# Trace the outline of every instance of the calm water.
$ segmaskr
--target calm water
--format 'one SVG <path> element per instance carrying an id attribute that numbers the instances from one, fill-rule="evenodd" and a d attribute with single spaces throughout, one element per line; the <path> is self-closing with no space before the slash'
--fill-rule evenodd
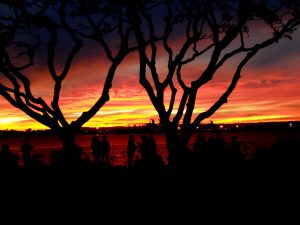
<path id="1" fill-rule="evenodd" d="M 257 147 L 270 147 L 276 140 L 279 137 L 290 135 L 295 135 L 300 137 L 300 132 L 291 131 L 289 132 L 275 131 L 269 132 L 224 132 L 222 134 L 227 145 L 229 145 L 232 136 L 236 136 L 241 143 L 242 150 L 249 159 Z M 6 143 L 10 145 L 11 151 L 21 156 L 20 147 L 26 139 L 34 146 L 33 154 L 39 153 L 43 154 L 43 161 L 48 163 L 51 151 L 61 149 L 61 144 L 58 138 L 53 136 L 49 137 L 32 137 L 26 138 L 22 137 L 14 138 L 0 138 L 0 145 Z M 111 148 L 111 161 L 112 165 L 127 165 L 127 148 L 128 134 L 108 134 L 108 138 Z M 90 146 L 92 135 L 79 135 L 76 139 L 77 144 L 83 148 L 83 155 L 93 159 L 92 156 Z M 166 142 L 163 134 L 153 134 L 157 144 L 157 151 L 162 157 L 166 163 L 167 155 Z M 215 133 L 204 133 L 203 135 L 207 138 L 211 137 L 215 137 Z M 190 142 L 189 147 L 191 147 L 197 136 L 193 135 Z M 135 142 L 141 142 L 140 135 L 135 135 Z M 21 165 L 22 161 L 20 161 Z"/>

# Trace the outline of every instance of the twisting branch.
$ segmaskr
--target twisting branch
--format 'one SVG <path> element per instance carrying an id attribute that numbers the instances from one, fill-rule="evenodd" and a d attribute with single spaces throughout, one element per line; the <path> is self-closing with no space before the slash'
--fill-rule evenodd
<path id="1" fill-rule="evenodd" d="M 18 100 L 20 104 L 24 104 L 20 97 L 23 97 L 26 102 L 26 103 L 28 107 L 33 109 L 38 112 L 41 113 L 43 112 L 43 109 L 31 103 L 26 95 L 20 91 L 20 86 L 17 80 L 11 73 L 7 71 L 3 71 L 3 75 L 11 82 L 14 88 L 12 89 L 7 87 L 3 85 L 2 86 L 3 89 L 10 93 L 14 94 L 16 100 Z"/>
<path id="2" fill-rule="evenodd" d="M 65 9 L 67 7 L 65 1 L 62 2 L 62 3 L 59 11 L 61 23 L 63 27 L 67 32 L 70 36 L 74 42 L 74 44 L 75 44 L 70 52 L 67 57 L 65 65 L 63 70 L 59 77 L 61 81 L 63 81 L 68 73 L 72 62 L 73 62 L 74 58 L 79 51 L 80 49 L 83 45 L 83 41 L 77 37 L 77 36 L 75 33 L 68 24 L 66 20 L 66 16 Z"/>
<path id="3" fill-rule="evenodd" d="M 183 81 L 182 78 L 181 72 L 182 66 L 182 64 L 179 64 L 177 68 L 177 80 L 181 87 L 183 91 L 184 91 L 180 101 L 179 107 L 175 116 L 174 117 L 172 122 L 177 126 L 179 123 L 182 117 L 184 110 L 186 102 L 187 102 L 190 90 Z"/>
<path id="4" fill-rule="evenodd" d="M 204 50 L 198 51 L 195 49 L 194 50 L 194 55 L 193 53 L 192 57 L 189 58 L 182 61 L 181 64 L 187 64 L 193 61 L 197 58 L 205 53 L 213 47 L 215 46 L 214 44 L 210 44 L 210 45 L 203 49 Z"/>
<path id="5" fill-rule="evenodd" d="M 207 23 L 210 28 L 212 32 L 212 38 L 215 45 L 218 45 L 219 43 L 219 25 L 218 25 L 214 10 L 212 5 L 210 1 L 207 1 L 207 12 L 205 14 Z"/>
<path id="6" fill-rule="evenodd" d="M 171 97 L 168 110 L 167 112 L 167 116 L 170 117 L 171 113 L 172 113 L 175 101 L 177 90 L 174 85 L 172 81 L 170 84 L 171 92 Z"/>
<path id="7" fill-rule="evenodd" d="M 171 3 L 168 1 L 166 1 L 167 15 L 164 20 L 165 20 L 166 25 L 165 26 L 163 37 L 163 45 L 165 49 L 168 54 L 168 65 L 170 65 L 173 60 L 173 51 L 171 47 L 169 46 L 168 41 L 169 38 L 173 28 L 174 22 L 173 23 L 171 22 L 173 18 L 173 13 L 171 7 Z"/>
<path id="8" fill-rule="evenodd" d="M 146 13 L 144 10 L 141 10 L 141 13 L 145 18 L 147 22 L 149 29 L 149 40 L 151 48 L 151 56 L 150 61 L 147 56 L 147 65 L 149 66 L 154 83 L 157 90 L 158 91 L 160 87 L 160 84 L 156 68 L 156 64 L 157 48 L 155 42 L 156 40 L 154 32 L 154 27 L 151 15 Z"/>
<path id="9" fill-rule="evenodd" d="M 237 68 L 235 73 L 234 74 L 231 82 L 227 89 L 223 94 L 208 110 L 204 112 L 199 114 L 193 122 L 192 125 L 191 129 L 193 130 L 194 129 L 200 124 L 200 122 L 214 114 L 223 104 L 227 103 L 227 99 L 234 89 L 237 83 L 240 78 L 240 74 L 242 69 L 251 58 L 255 55 L 258 50 L 258 48 L 256 51 L 252 51 L 247 54 L 245 58 L 241 61 Z"/>
<path id="10" fill-rule="evenodd" d="M 93 106 L 87 111 L 82 113 L 82 114 L 77 120 L 72 122 L 70 126 L 80 127 L 85 124 L 88 120 L 94 116 L 109 99 L 109 92 L 112 86 L 112 82 L 114 78 L 116 71 L 118 67 L 122 62 L 125 57 L 131 52 L 137 50 L 138 48 L 137 46 L 133 47 L 129 47 L 129 42 L 130 36 L 132 31 L 130 27 L 126 28 L 126 31 L 123 25 L 119 24 L 122 28 L 118 28 L 118 34 L 120 37 L 121 43 L 120 41 L 120 46 L 114 58 L 113 59 L 107 74 L 103 89 L 101 95 Z M 118 11 L 119 23 L 123 23 L 123 12 L 120 8 Z M 96 37 L 96 41 L 98 40 Z M 104 42 L 99 42 L 102 43 Z"/>
<path id="11" fill-rule="evenodd" d="M 57 124 L 53 121 L 49 120 L 49 115 L 45 113 L 44 109 L 40 108 L 35 105 L 31 104 L 25 94 L 20 91 L 20 86 L 17 81 L 17 80 L 13 75 L 6 71 L 3 71 L 3 74 L 9 79 L 12 84 L 14 88 L 13 89 L 9 88 L 7 88 L 3 85 L 1 83 L 0 87 L 0 91 L 3 96 L 9 103 L 25 112 L 26 114 L 35 119 L 41 123 L 47 126 L 55 128 L 57 127 Z M 23 102 L 22 97 L 25 98 L 26 103 Z M 14 96 L 14 98 L 8 93 L 11 92 Z M 39 113 L 44 113 L 42 114 Z"/>
<path id="12" fill-rule="evenodd" d="M 53 109 L 57 113 L 55 113 L 58 120 L 59 120 L 63 127 L 69 126 L 69 124 L 65 118 L 60 108 L 59 103 L 60 96 L 62 83 L 69 71 L 71 65 L 76 55 L 79 51 L 82 46 L 82 42 L 75 34 L 67 23 L 66 18 L 65 11 L 66 3 L 67 2 L 63 1 L 58 11 L 60 18 L 61 24 L 64 29 L 69 35 L 71 37 L 75 44 L 68 55 L 63 69 L 60 75 L 57 74 L 54 67 L 55 50 L 57 45 L 57 29 L 53 25 L 51 26 L 48 25 L 48 29 L 51 36 L 49 44 L 48 55 L 48 65 L 50 73 L 55 82 L 53 100 L 51 104 Z"/>
<path id="13" fill-rule="evenodd" d="M 57 28 L 53 27 L 51 27 L 47 26 L 49 34 L 50 34 L 50 40 L 48 44 L 48 48 L 47 61 L 48 67 L 50 74 L 52 77 L 54 81 L 58 80 L 58 76 L 57 74 L 54 66 L 55 50 L 57 43 Z"/>
<path id="14" fill-rule="evenodd" d="M 24 76 L 20 71 L 19 73 L 19 69 L 14 66 L 11 61 L 9 57 L 9 54 L 3 50 L 2 53 L 2 55 L 5 61 L 5 65 L 7 66 L 7 69 L 3 69 L 2 72 L 7 77 L 9 73 L 12 78 L 14 76 L 21 81 L 24 87 L 25 92 L 24 96 L 26 93 L 26 100 L 29 106 L 30 105 L 40 105 L 40 108 L 43 108 L 43 111 L 45 115 L 50 114 L 52 117 L 54 114 L 53 110 L 49 107 L 43 99 L 44 98 L 35 98 L 32 94 L 30 87 L 30 82 L 28 78 Z M 17 80 L 14 81 L 17 82 Z"/>
<path id="15" fill-rule="evenodd" d="M 57 44 L 57 30 L 56 28 L 51 26 L 47 26 L 48 30 L 50 34 L 50 40 L 48 46 L 48 55 L 47 62 L 49 71 L 55 83 L 54 90 L 53 99 L 51 105 L 55 113 L 55 118 L 60 121 L 61 125 L 63 126 L 67 126 L 69 125 L 65 118 L 64 117 L 62 112 L 59 106 L 59 101 L 61 89 L 62 82 L 65 77 L 68 74 L 65 70 L 62 78 L 57 73 L 55 69 L 54 62 L 55 55 L 55 51 Z"/>
<path id="16" fill-rule="evenodd" d="M 144 37 L 141 28 L 141 18 L 137 12 L 135 6 L 130 5 L 128 9 L 128 16 L 129 22 L 130 22 L 134 32 L 139 48 L 138 48 L 140 64 L 140 83 L 145 89 L 152 103 L 158 112 L 159 112 L 160 108 L 159 108 L 156 96 L 153 90 L 149 81 L 147 80 L 146 75 L 146 71 L 147 61 L 148 59 L 146 53 L 146 44 L 147 42 Z"/>
<path id="17" fill-rule="evenodd" d="M 113 62 L 115 59 L 115 58 L 112 53 L 112 51 L 109 46 L 105 40 L 103 36 L 103 31 L 100 27 L 96 25 L 91 17 L 88 12 L 85 12 L 85 16 L 87 20 L 93 29 L 94 33 L 92 36 L 83 35 L 89 38 L 91 38 L 91 37 L 99 42 L 103 48 L 105 52 L 108 59 Z M 116 27 L 114 27 L 114 28 L 109 31 L 113 31 Z"/>

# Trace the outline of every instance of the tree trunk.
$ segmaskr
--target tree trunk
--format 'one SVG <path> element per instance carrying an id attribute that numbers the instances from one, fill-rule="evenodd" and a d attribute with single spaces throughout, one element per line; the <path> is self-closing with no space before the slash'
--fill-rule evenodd
<path id="1" fill-rule="evenodd" d="M 62 150 L 51 155 L 51 165 L 53 166 L 54 172 L 57 172 L 59 176 L 60 175 L 67 175 L 67 176 L 80 174 L 82 170 L 81 162 L 82 152 L 82 148 L 80 148 L 77 144 L 76 146 L 75 138 L 75 134 L 76 136 L 78 130 L 70 128 L 61 128 L 63 129 L 57 131 L 59 137 L 62 144 Z"/>
<path id="2" fill-rule="evenodd" d="M 74 147 L 75 145 L 76 147 L 75 140 L 75 132 L 69 129 L 64 129 L 60 131 L 59 136 L 60 139 L 62 143 L 63 149 L 64 150 L 66 150 L 71 151 Z"/>
<path id="3" fill-rule="evenodd" d="M 59 137 L 62 143 L 62 149 L 63 153 L 66 157 L 77 158 L 81 158 L 82 152 L 82 148 L 81 148 L 76 144 L 75 137 L 78 132 L 77 132 L 78 130 L 71 128 L 63 128 L 59 133 Z"/>

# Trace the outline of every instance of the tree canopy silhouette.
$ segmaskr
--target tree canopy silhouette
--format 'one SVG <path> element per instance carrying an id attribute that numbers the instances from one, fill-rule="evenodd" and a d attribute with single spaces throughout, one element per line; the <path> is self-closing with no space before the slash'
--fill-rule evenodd
<path id="1" fill-rule="evenodd" d="M 0 1 L 1 12 L 0 17 L 0 72 L 2 77 L 0 85 L 0 93 L 11 105 L 20 109 L 35 120 L 57 132 L 61 137 L 64 147 L 71 148 L 74 144 L 74 135 L 86 122 L 94 116 L 109 99 L 109 93 L 116 70 L 126 55 L 136 49 L 129 46 L 129 38 L 131 34 L 131 30 L 124 21 L 124 13 L 119 6 L 110 4 L 106 1 L 96 0 L 84 1 L 80 0 L 64 1 L 30 1 L 17 0 L 13 1 Z M 98 99 L 90 109 L 80 115 L 76 120 L 69 122 L 65 117 L 59 104 L 63 82 L 68 75 L 75 58 L 85 45 L 91 45 L 91 43 L 100 45 L 110 63 L 102 91 Z M 46 75 L 28 69 L 41 62 L 37 55 L 38 51 L 45 55 L 48 74 L 54 81 L 52 104 L 47 104 L 46 100 L 33 94 L 30 77 Z M 108 37 L 114 37 L 113 41 L 108 41 Z M 37 73 L 30 76 L 27 73 Z M 66 55 L 65 59 L 61 55 Z M 85 78 L 88 79 L 88 73 Z"/>
<path id="2" fill-rule="evenodd" d="M 201 122 L 215 113 L 221 106 L 227 102 L 228 98 L 235 88 L 241 76 L 241 72 L 244 67 L 258 52 L 267 47 L 276 44 L 280 39 L 285 38 L 291 39 L 291 35 L 300 22 L 299 1 L 251 1 L 241 0 L 237 1 L 227 0 L 222 1 L 216 0 L 168 0 L 164 1 L 155 0 L 151 1 L 130 1 L 127 6 L 129 20 L 134 30 L 135 36 L 139 46 L 140 72 L 140 80 L 158 114 L 166 136 L 168 150 L 170 155 L 170 159 L 176 160 L 183 157 L 187 145 L 192 133 Z M 232 58 L 240 60 L 235 64 L 231 62 L 234 72 L 227 88 L 221 96 L 208 109 L 196 114 L 194 112 L 198 94 L 202 87 L 212 80 L 217 72 Z M 193 71 L 198 76 L 190 82 L 185 80 L 189 77 L 185 72 L 184 68 L 198 60 L 204 60 L 200 63 L 207 62 L 201 56 L 209 59 L 203 69 L 198 63 L 199 71 Z M 160 48 L 167 54 L 167 64 L 158 64 L 158 59 L 161 55 Z M 176 97 L 178 89 L 182 89 L 178 108 L 174 107 Z M 258 39 L 256 33 L 262 29 L 266 33 Z M 167 100 L 166 95 L 167 90 L 171 90 L 171 97 Z M 178 127 L 182 122 L 182 129 L 178 132 Z"/>

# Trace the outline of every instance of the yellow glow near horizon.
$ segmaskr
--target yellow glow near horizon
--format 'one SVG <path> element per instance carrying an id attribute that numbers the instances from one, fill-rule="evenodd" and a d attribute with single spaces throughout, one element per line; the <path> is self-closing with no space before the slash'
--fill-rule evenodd
<path id="1" fill-rule="evenodd" d="M 137 125 L 141 125 L 149 122 L 151 118 L 157 119 L 154 121 L 159 122 L 155 114 L 152 117 L 147 114 L 142 114 L 138 115 L 132 114 L 134 115 L 120 115 L 116 117 L 112 118 L 106 116 L 102 118 L 93 118 L 83 126 L 86 127 L 107 127 L 122 126 L 126 126 L 130 125 L 131 126 L 135 124 Z M 30 118 L 20 117 L 21 118 L 14 117 L 9 118 L 4 118 L 0 119 L 0 130 L 25 130 L 29 128 L 35 130 L 44 129 L 48 128 Z M 238 117 L 222 119 L 217 119 L 213 120 L 215 124 L 243 123 L 252 122 L 262 122 L 275 121 L 279 122 L 288 121 L 295 119 L 296 118 L 290 118 L 289 115 L 269 115 L 265 116 L 260 116 Z M 210 117 L 203 122 L 207 124 L 210 120 Z"/>
<path id="2" fill-rule="evenodd" d="M 223 119 L 217 119 L 213 121 L 216 123 L 221 124 L 240 123 L 248 123 L 255 122 L 253 123 L 264 122 L 281 122 L 295 120 L 295 118 L 290 118 L 289 115 L 271 115 L 269 116 L 256 116 L 242 117 L 238 117 Z M 296 119 L 299 120 L 300 118 Z"/>
<path id="3" fill-rule="evenodd" d="M 0 118 L 0 124 L 4 125 L 7 124 L 18 122 L 26 120 L 26 118 L 16 117 L 7 117 L 5 118 Z"/>

